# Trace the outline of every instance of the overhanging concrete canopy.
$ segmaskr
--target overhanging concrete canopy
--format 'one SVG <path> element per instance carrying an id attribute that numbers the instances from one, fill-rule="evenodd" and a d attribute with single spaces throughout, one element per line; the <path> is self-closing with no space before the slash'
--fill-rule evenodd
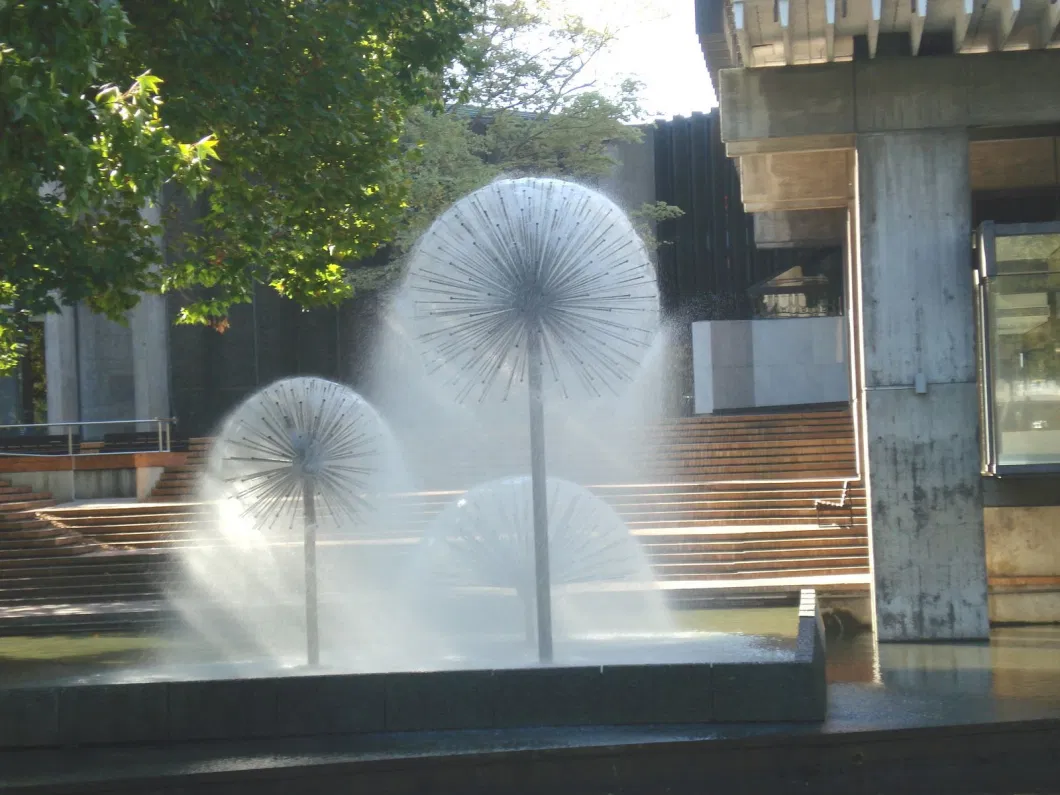
<path id="1" fill-rule="evenodd" d="M 810 0 L 804 3 L 793 0 L 697 0 L 697 29 L 710 72 L 715 79 L 719 70 L 731 67 L 789 66 L 840 61 L 861 57 L 993 52 L 1038 49 L 1054 46 L 1060 20 L 1060 4 L 1051 0 Z"/>
<path id="2" fill-rule="evenodd" d="M 739 169 L 745 211 L 755 213 L 774 211 L 791 211 L 846 208 L 853 196 L 852 174 L 853 158 L 852 150 L 798 151 L 747 155 L 739 158 Z"/>
<path id="3" fill-rule="evenodd" d="M 745 207 L 750 213 L 843 208 L 853 196 L 852 153 L 859 135 L 960 128 L 970 130 L 970 177 L 972 190 L 996 190 L 1060 185 L 1060 49 L 1046 51 L 928 58 L 885 58 L 864 62 L 770 69 L 727 69 L 720 72 L 721 132 L 728 154 L 739 159 Z"/>
<path id="4" fill-rule="evenodd" d="M 773 151 L 751 151 L 754 147 L 737 147 L 737 151 L 750 151 L 738 156 L 743 201 L 746 212 L 786 215 L 793 212 L 847 208 L 853 197 L 853 138 L 846 138 L 847 143 L 834 149 L 814 148 L 809 150 Z M 972 141 L 969 145 L 969 172 L 971 189 L 975 191 L 997 191 L 1009 189 L 1052 187 L 1060 185 L 1060 136 L 1030 136 Z M 803 228 L 808 221 L 799 219 L 798 227 L 778 226 L 781 218 L 762 221 L 762 235 L 758 234 L 759 222 L 756 216 L 756 239 L 771 240 L 803 239 L 815 226 L 806 227 L 806 232 L 796 232 L 795 228 Z"/>
<path id="5" fill-rule="evenodd" d="M 1046 51 L 939 57 L 930 59 L 892 58 L 870 61 L 775 69 L 725 69 L 720 72 L 721 135 L 727 145 L 767 139 L 791 139 L 789 146 L 776 148 L 801 149 L 817 146 L 822 138 L 868 133 L 949 128 L 1013 127 L 1060 123 L 1060 49 Z"/>

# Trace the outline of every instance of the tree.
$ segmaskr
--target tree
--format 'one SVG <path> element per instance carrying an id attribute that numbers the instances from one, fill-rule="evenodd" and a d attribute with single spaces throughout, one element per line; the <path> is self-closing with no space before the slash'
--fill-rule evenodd
<path id="1" fill-rule="evenodd" d="M 189 147 L 175 141 L 160 119 L 159 79 L 145 73 L 119 87 L 103 65 L 109 51 L 123 46 L 129 25 L 120 6 L 83 0 L 68 0 L 52 3 L 0 3 L 3 37 L 0 43 L 0 308 L 0 371 L 12 367 L 21 353 L 31 315 L 56 308 L 55 293 L 63 301 L 89 300 L 94 309 L 118 317 L 133 304 L 136 291 L 147 287 L 146 274 L 158 255 L 149 228 L 139 216 L 145 200 L 171 178 L 192 185 L 203 176 L 212 141 Z"/>
<path id="2" fill-rule="evenodd" d="M 303 304 L 334 303 L 350 294 L 342 266 L 370 254 L 391 236 L 402 209 L 407 185 L 400 137 L 406 112 L 435 98 L 439 73 L 454 59 L 471 24 L 471 0 L 167 0 L 51 0 L 47 3 L 0 1 L 0 370 L 15 364 L 30 317 L 80 300 L 119 321 L 145 291 L 188 290 L 181 321 L 222 324 L 231 304 L 250 299 L 254 282 L 261 281 Z M 198 197 L 205 213 L 176 242 L 163 263 L 157 241 L 158 230 L 140 212 L 169 184 Z"/>
<path id="3" fill-rule="evenodd" d="M 541 9 L 523 0 L 491 1 L 476 18 L 474 29 L 467 39 L 464 57 L 449 69 L 437 104 L 418 108 L 409 114 L 405 140 L 417 156 L 408 162 L 409 204 L 394 241 L 395 254 L 405 252 L 440 213 L 457 199 L 501 175 L 559 175 L 592 184 L 609 173 L 616 164 L 611 144 L 640 141 L 642 133 L 632 122 L 643 114 L 639 101 L 640 83 L 628 79 L 612 87 L 599 86 L 587 76 L 592 59 L 613 44 L 615 31 L 593 31 L 578 16 L 565 16 L 557 24 L 548 20 Z M 403 271 L 399 255 L 383 266 L 352 270 L 350 281 L 359 288 L 372 288 L 387 284 Z M 661 203 L 648 203 L 631 213 L 641 232 L 654 245 L 650 232 L 653 223 L 680 215 L 680 209 Z"/>

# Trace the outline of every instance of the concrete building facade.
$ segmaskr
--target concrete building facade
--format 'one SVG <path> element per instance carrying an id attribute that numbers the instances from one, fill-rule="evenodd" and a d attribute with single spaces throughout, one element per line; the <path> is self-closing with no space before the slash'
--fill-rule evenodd
<path id="1" fill-rule="evenodd" d="M 989 343 L 978 346 L 973 234 L 980 221 L 1035 222 L 1055 211 L 1060 115 L 1060 53 L 1054 43 L 1060 5 L 1042 0 L 1022 4 L 902 3 L 822 3 L 820 7 L 752 0 L 698 0 L 697 25 L 719 98 L 723 141 L 740 168 L 745 208 L 789 216 L 792 229 L 818 214 L 846 213 L 852 394 L 869 494 L 876 628 L 881 640 L 985 638 L 988 630 L 988 567 L 1005 558 L 1008 575 L 1042 587 L 1014 594 L 1025 599 L 1026 615 L 1044 616 L 1043 603 L 1056 600 L 1055 550 L 1060 548 L 1054 504 L 1060 503 L 1060 468 L 1012 473 L 1001 481 L 985 480 L 980 436 L 993 433 L 984 402 L 984 363 L 992 356 Z M 1021 613 L 1009 601 L 994 617 L 1009 620 Z M 989 503 L 1023 506 L 1017 519 Z M 1054 308 L 1056 284 L 1041 288 Z M 1040 557 L 1028 552 L 1027 545 L 1039 544 Z M 1050 268 L 1048 253 L 1035 263 Z"/>
<path id="2" fill-rule="evenodd" d="M 685 323 L 693 383 L 686 385 L 695 412 L 849 401 L 855 417 L 860 465 L 869 497 L 875 623 L 880 640 L 973 639 L 986 637 L 990 621 L 1060 621 L 1060 470 L 1045 462 L 1033 473 L 1016 469 L 999 478 L 984 441 L 998 435 L 988 387 L 991 343 L 984 331 L 987 270 L 977 276 L 976 233 L 984 223 L 1015 224 L 1060 220 L 1060 51 L 1053 43 L 1059 3 L 1035 0 L 998 17 L 991 2 L 968 13 L 958 0 L 910 6 L 863 2 L 797 7 L 785 0 L 697 0 L 697 25 L 720 102 L 720 120 L 703 116 L 658 125 L 640 145 L 622 145 L 619 166 L 602 186 L 629 208 L 655 198 L 685 207 L 687 216 L 659 228 L 660 239 L 679 229 L 674 244 L 660 250 L 660 279 L 666 309 Z M 228 333 L 174 326 L 175 299 L 147 298 L 121 327 L 75 306 L 45 320 L 49 422 L 177 416 L 183 435 L 206 434 L 239 398 L 281 376 L 310 372 L 361 386 L 379 308 L 373 301 L 306 313 L 261 288 L 250 305 L 236 308 Z M 1007 299 L 1006 315 L 1055 322 L 1060 283 L 1047 269 L 1034 301 Z M 811 306 L 790 303 L 822 283 L 834 294 Z M 1036 416 L 1023 434 L 1038 443 L 1049 421 Z"/>

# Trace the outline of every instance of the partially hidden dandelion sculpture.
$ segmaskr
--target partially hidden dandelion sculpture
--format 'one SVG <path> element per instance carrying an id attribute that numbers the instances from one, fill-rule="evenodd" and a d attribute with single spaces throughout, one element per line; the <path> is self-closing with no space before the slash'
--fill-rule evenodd
<path id="1" fill-rule="evenodd" d="M 304 536 L 307 658 L 310 665 L 319 663 L 319 642 L 316 549 L 318 526 L 323 522 L 340 528 L 357 519 L 369 505 L 374 478 L 380 468 L 385 426 L 372 407 L 356 393 L 342 385 L 314 377 L 296 377 L 278 381 L 247 398 L 225 421 L 211 456 L 213 470 L 229 497 L 237 501 L 243 514 L 266 536 L 282 539 L 292 534 L 301 520 Z"/>
<path id="2" fill-rule="evenodd" d="M 438 515 L 428 528 L 423 552 L 427 577 L 439 584 L 513 589 L 525 608 L 528 636 L 534 637 L 535 545 L 531 479 L 523 476 L 502 479 L 477 486 Z M 549 477 L 547 483 L 550 583 L 558 587 L 620 582 L 643 583 L 651 579 L 641 546 L 609 504 L 573 482 Z"/>
<path id="3" fill-rule="evenodd" d="M 415 332 L 429 369 L 455 388 L 457 401 L 484 400 L 495 394 L 507 399 L 515 385 L 525 383 L 529 392 L 538 650 L 542 663 L 552 659 L 551 612 L 543 406 L 543 391 L 552 386 L 568 397 L 576 392 L 589 397 L 618 392 L 634 375 L 658 325 L 658 287 L 646 249 L 624 213 L 602 194 L 563 180 L 528 178 L 498 181 L 466 196 L 438 218 L 421 239 L 412 257 L 406 286 L 415 302 Z"/>

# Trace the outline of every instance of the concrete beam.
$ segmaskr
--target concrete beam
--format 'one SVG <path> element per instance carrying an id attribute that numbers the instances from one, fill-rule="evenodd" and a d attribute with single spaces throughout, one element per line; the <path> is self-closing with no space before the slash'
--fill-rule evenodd
<path id="1" fill-rule="evenodd" d="M 745 208 L 751 212 L 761 213 L 843 207 L 843 198 L 854 196 L 848 184 L 850 167 L 848 154 L 855 146 L 855 136 L 808 136 L 797 141 L 808 149 L 785 150 L 786 141 L 735 142 L 727 147 L 727 153 L 740 159 Z M 973 190 L 995 190 L 1021 188 L 1046 187 L 1060 184 L 1059 137 L 1027 137 L 972 141 L 969 148 L 971 185 Z"/>
<path id="2" fill-rule="evenodd" d="M 1052 2 L 1046 8 L 1040 20 L 1037 35 L 1037 39 L 1034 43 L 1038 48 L 1045 48 L 1050 44 L 1060 24 L 1060 2 Z"/>
<path id="3" fill-rule="evenodd" d="M 925 58 L 892 58 L 858 62 L 757 70 L 730 69 L 719 72 L 722 137 L 727 144 L 764 139 L 790 139 L 792 148 L 800 148 L 799 138 L 895 131 L 1049 124 L 1060 122 L 1060 49 Z"/>
<path id="4" fill-rule="evenodd" d="M 975 0 L 958 0 L 959 6 L 955 14 L 953 41 L 953 45 L 955 53 L 960 53 L 966 39 L 969 26 L 972 17 L 975 11 Z"/>
<path id="5" fill-rule="evenodd" d="M 1060 165 L 1057 154 L 1060 138 L 1043 137 L 1000 140 L 972 141 L 969 147 L 971 185 L 973 190 L 996 190 L 1016 188 L 1046 187 L 1060 184 Z"/>
<path id="6" fill-rule="evenodd" d="M 833 62 L 835 55 L 835 32 L 836 10 L 836 0 L 825 0 L 825 13 L 826 25 L 825 29 L 826 45 L 826 57 L 828 62 Z"/>
<path id="7" fill-rule="evenodd" d="M 965 126 L 968 113 L 968 94 L 965 82 L 971 58 L 919 59 L 895 58 L 856 64 L 854 71 L 854 98 L 857 108 L 855 123 L 858 133 L 911 129 L 926 129 Z"/>
<path id="8" fill-rule="evenodd" d="M 1053 124 L 1060 122 L 1060 82 L 1056 79 L 1060 71 L 1060 49 L 1000 53 L 971 58 L 966 76 L 968 100 L 968 127 L 978 127 Z"/>
<path id="9" fill-rule="evenodd" d="M 776 0 L 777 7 L 778 22 L 782 30 L 782 36 L 784 59 L 786 65 L 791 67 L 794 63 L 794 58 L 792 40 L 790 0 Z"/>
<path id="10" fill-rule="evenodd" d="M 755 243 L 757 247 L 766 249 L 807 247 L 838 246 L 843 244 L 847 233 L 847 211 L 842 209 L 815 211 L 777 211 L 757 213 L 753 216 L 754 220 Z"/>
<path id="11" fill-rule="evenodd" d="M 721 134 L 724 142 L 855 133 L 854 78 L 853 64 L 849 62 L 784 68 L 720 70 L 718 95 L 721 112 Z"/>
<path id="12" fill-rule="evenodd" d="M 796 139 L 760 139 L 726 142 L 726 154 L 730 157 L 737 157 L 755 154 L 794 152 L 807 152 L 854 149 L 857 137 L 853 134 L 838 134 L 836 135 L 814 135 L 802 136 Z"/>
<path id="13" fill-rule="evenodd" d="M 875 58 L 878 47 L 878 39 L 882 14 L 882 0 L 870 0 L 870 17 L 867 23 L 867 36 L 870 58 Z"/>
<path id="14" fill-rule="evenodd" d="M 734 26 L 740 58 L 745 66 L 750 67 L 754 66 L 753 49 L 750 44 L 748 26 L 749 21 L 746 9 L 746 2 L 738 0 L 733 3 Z"/>
<path id="15" fill-rule="evenodd" d="M 927 0 L 914 0 L 911 7 L 910 28 L 910 40 L 911 52 L 914 56 L 918 54 L 922 38 L 927 11 Z"/>
<path id="16" fill-rule="evenodd" d="M 753 213 L 775 211 L 810 210 L 846 208 L 852 196 L 852 152 L 848 150 L 826 150 L 822 151 L 771 153 L 739 157 L 743 203 L 746 211 Z"/>
<path id="17" fill-rule="evenodd" d="M 995 49 L 999 51 L 1004 49 L 1014 28 L 1022 6 L 1022 0 L 1001 0 L 1000 12 L 997 18 L 997 28 L 995 38 Z"/>

